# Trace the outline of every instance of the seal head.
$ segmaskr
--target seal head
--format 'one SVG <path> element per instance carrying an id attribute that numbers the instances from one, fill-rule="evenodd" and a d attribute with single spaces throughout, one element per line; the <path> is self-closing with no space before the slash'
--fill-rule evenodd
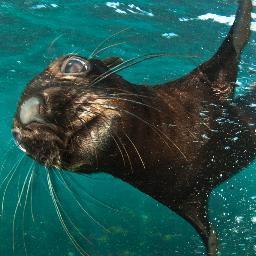
<path id="1" fill-rule="evenodd" d="M 25 151 L 39 162 L 48 166 L 53 166 L 67 169 L 78 170 L 82 167 L 96 167 L 96 155 L 110 147 L 109 143 L 110 137 L 109 130 L 113 128 L 120 119 L 120 112 L 114 106 L 117 99 L 111 94 L 117 87 L 119 91 L 125 91 L 130 85 L 118 76 L 114 74 L 99 83 L 96 82 L 100 77 L 108 72 L 110 67 L 120 64 L 120 58 L 110 58 L 105 61 L 95 60 L 89 60 L 80 56 L 69 55 L 58 59 L 36 78 L 35 78 L 25 90 L 19 104 L 17 113 L 15 117 L 13 133 L 18 143 Z M 123 107 L 121 103 L 118 107 Z"/>

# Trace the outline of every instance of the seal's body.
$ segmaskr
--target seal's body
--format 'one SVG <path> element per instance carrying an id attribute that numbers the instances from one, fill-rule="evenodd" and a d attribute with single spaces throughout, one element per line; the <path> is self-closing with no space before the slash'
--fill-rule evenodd
<path id="1" fill-rule="evenodd" d="M 252 123 L 253 119 L 240 101 L 238 105 L 232 99 L 241 51 L 249 36 L 251 1 L 245 0 L 240 3 L 235 22 L 225 40 L 215 55 L 208 61 L 202 64 L 189 74 L 175 81 L 153 87 L 140 86 L 129 83 L 114 73 L 126 65 L 118 58 L 110 58 L 105 60 L 87 59 L 80 56 L 70 55 L 58 59 L 28 85 L 20 101 L 14 121 L 13 133 L 20 147 L 33 158 L 46 166 L 61 168 L 83 173 L 106 172 L 127 182 L 169 207 L 191 223 L 198 231 L 207 246 L 209 255 L 216 255 L 217 242 L 216 235 L 209 223 L 207 215 L 207 198 L 213 188 L 230 177 L 255 158 L 256 142 L 255 131 Z"/>

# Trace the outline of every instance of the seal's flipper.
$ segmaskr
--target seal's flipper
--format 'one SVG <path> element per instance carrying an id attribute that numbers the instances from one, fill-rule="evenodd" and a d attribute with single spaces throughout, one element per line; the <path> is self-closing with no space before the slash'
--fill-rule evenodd
<path id="1" fill-rule="evenodd" d="M 199 72 L 205 75 L 212 85 L 215 92 L 223 98 L 229 97 L 232 95 L 236 80 L 237 76 L 238 68 L 238 64 L 240 60 L 240 56 L 241 52 L 247 41 L 250 35 L 250 26 L 251 18 L 252 4 L 251 0 L 239 0 L 239 6 L 234 23 L 231 28 L 226 38 L 214 56 L 208 61 L 202 64 L 193 72 L 194 74 Z"/>
<path id="2" fill-rule="evenodd" d="M 217 256 L 217 236 L 216 232 L 212 229 L 211 225 L 208 219 L 208 193 L 204 194 L 193 194 L 178 203 L 176 201 L 176 207 L 175 205 L 174 210 L 191 224 L 197 231 L 200 235 L 204 242 L 207 249 L 208 256 Z"/>

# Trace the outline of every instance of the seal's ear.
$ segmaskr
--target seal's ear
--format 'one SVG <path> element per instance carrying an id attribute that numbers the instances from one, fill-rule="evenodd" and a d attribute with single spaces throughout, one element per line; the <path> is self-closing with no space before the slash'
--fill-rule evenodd
<path id="1" fill-rule="evenodd" d="M 122 63 L 123 63 L 123 59 L 119 57 L 111 57 L 107 58 L 101 61 L 109 68 L 112 68 Z"/>

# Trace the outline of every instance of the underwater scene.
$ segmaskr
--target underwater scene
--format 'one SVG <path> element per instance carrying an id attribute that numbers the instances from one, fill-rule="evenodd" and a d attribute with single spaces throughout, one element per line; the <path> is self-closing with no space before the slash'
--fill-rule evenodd
<path id="1" fill-rule="evenodd" d="M 143 55 L 167 53 L 166 56 L 147 60 L 117 72 L 125 79 L 132 83 L 149 85 L 162 84 L 183 76 L 208 59 L 217 51 L 234 21 L 238 5 L 236 0 L 200 0 L 194 1 L 172 0 L 151 1 L 123 0 L 119 1 L 75 0 L 66 1 L 60 0 L 12 0 L 0 2 L 0 46 L 0 74 L 0 167 L 0 255 L 7 256 L 51 256 L 55 255 L 76 256 L 132 256 L 207 255 L 204 243 L 194 228 L 184 219 L 157 201 L 128 184 L 110 175 L 102 173 L 92 174 L 84 174 L 52 169 L 49 179 L 49 170 L 29 157 L 16 145 L 12 133 L 13 120 L 20 97 L 28 83 L 58 57 L 68 54 L 76 54 L 87 57 L 97 50 L 99 59 L 117 56 L 127 60 Z M 252 161 L 249 165 L 234 176 L 214 189 L 210 195 L 209 208 L 209 218 L 216 230 L 219 238 L 218 255 L 229 256 L 249 256 L 256 255 L 256 162 Z M 236 91 L 236 97 L 243 95 L 256 83 L 256 1 L 253 2 L 251 37 L 242 54 L 239 69 Z M 250 106 L 256 108 L 256 102 Z"/>

